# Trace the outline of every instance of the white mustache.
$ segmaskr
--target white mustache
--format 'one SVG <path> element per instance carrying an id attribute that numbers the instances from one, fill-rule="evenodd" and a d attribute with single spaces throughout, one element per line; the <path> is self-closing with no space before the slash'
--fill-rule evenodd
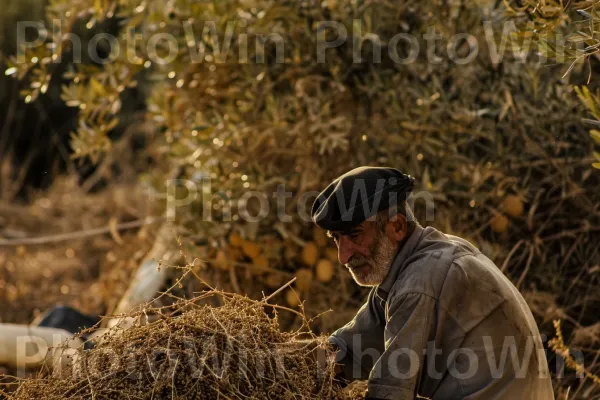
<path id="1" fill-rule="evenodd" d="M 362 257 L 354 257 L 347 263 L 344 265 L 348 268 L 355 268 L 363 265 L 367 263 L 368 260 L 366 258 Z"/>

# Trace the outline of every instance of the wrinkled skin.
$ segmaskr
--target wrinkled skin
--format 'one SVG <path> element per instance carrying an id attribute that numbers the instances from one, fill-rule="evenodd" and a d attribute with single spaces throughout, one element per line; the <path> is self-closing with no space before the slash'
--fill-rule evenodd
<path id="1" fill-rule="evenodd" d="M 357 284 L 364 286 L 376 286 L 382 283 L 388 272 L 395 256 L 409 235 L 406 218 L 401 215 L 395 215 L 385 222 L 382 230 L 374 217 L 347 231 L 341 232 L 327 232 L 335 241 L 338 248 L 338 258 L 341 263 L 346 266 Z"/>

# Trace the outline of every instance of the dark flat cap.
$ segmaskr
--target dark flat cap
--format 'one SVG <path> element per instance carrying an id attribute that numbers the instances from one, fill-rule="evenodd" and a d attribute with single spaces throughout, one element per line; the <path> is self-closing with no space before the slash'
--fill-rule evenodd
<path id="1" fill-rule="evenodd" d="M 378 212 L 389 208 L 404 201 L 414 188 L 414 178 L 394 168 L 378 167 L 370 167 L 366 166 L 354 169 L 337 178 L 325 189 L 319 194 L 312 206 L 311 215 L 313 221 L 322 228 L 333 231 L 343 231 L 358 225 Z"/>

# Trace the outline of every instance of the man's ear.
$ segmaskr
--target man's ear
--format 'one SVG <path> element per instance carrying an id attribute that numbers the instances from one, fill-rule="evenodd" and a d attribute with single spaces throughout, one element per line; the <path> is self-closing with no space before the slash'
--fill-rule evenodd
<path id="1" fill-rule="evenodd" d="M 386 225 L 386 233 L 390 239 L 396 242 L 401 242 L 407 237 L 408 233 L 408 224 L 407 220 L 405 216 L 401 214 L 397 214 L 390 218 L 390 219 Z"/>

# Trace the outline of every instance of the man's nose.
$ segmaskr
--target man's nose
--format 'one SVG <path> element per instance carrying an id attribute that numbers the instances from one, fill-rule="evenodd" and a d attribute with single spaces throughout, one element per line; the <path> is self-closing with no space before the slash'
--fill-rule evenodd
<path id="1" fill-rule="evenodd" d="M 341 264 L 347 264 L 350 259 L 354 253 L 352 242 L 346 237 L 340 235 L 338 245 L 338 259 Z"/>

